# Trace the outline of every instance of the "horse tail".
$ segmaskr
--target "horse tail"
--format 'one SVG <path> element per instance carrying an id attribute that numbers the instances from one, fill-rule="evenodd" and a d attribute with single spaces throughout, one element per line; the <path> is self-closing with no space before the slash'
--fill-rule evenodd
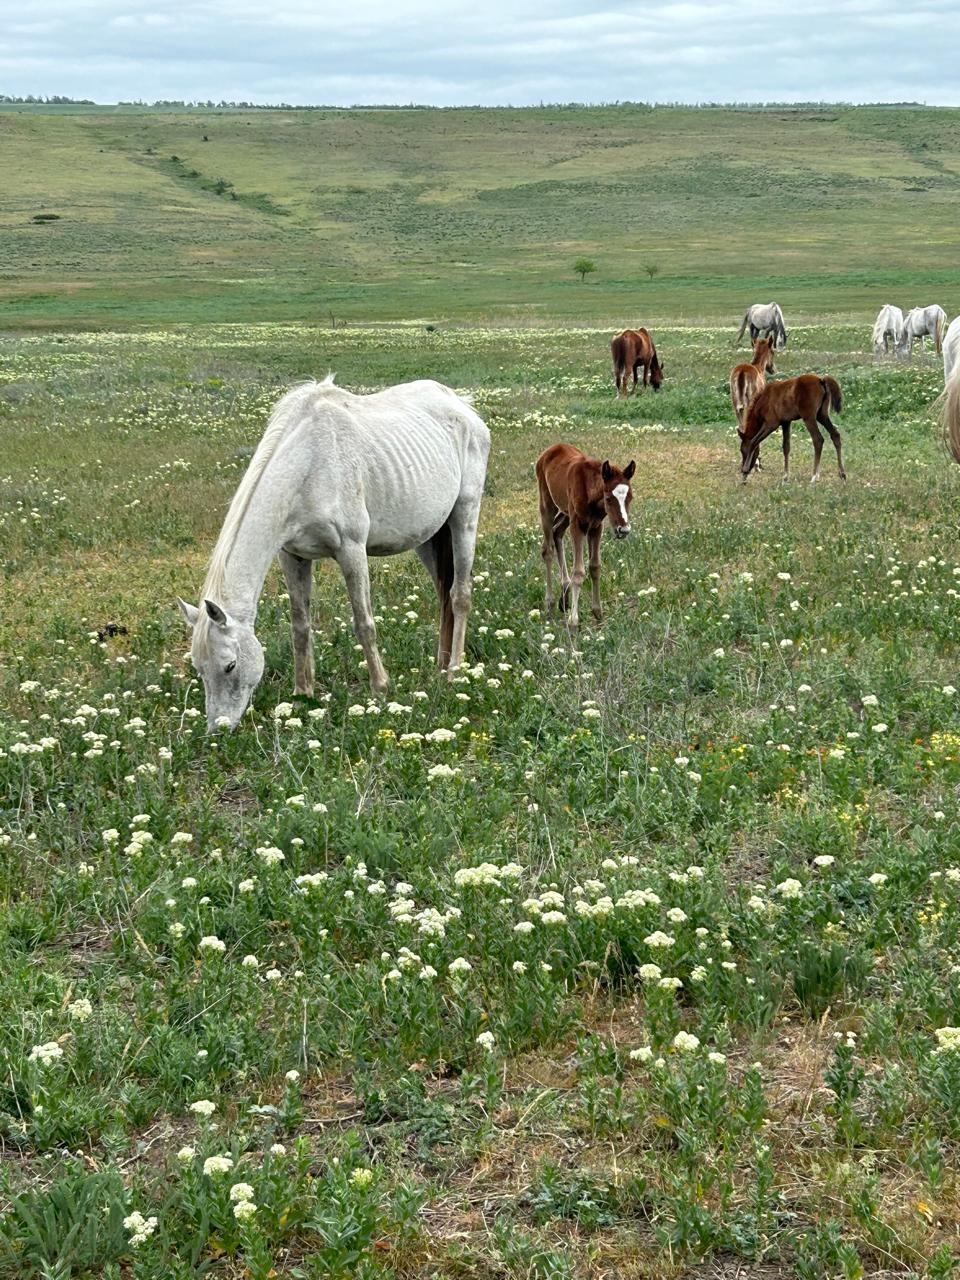
<path id="1" fill-rule="evenodd" d="M 738 421 L 742 426 L 743 419 L 749 406 L 750 389 L 747 384 L 747 371 L 742 368 L 737 368 L 731 376 L 730 383 L 731 398 Z"/>
<path id="2" fill-rule="evenodd" d="M 943 327 L 945 319 L 945 313 L 941 307 L 937 315 L 935 327 L 935 343 L 936 353 L 938 356 L 942 355 L 942 347 Z"/>
<path id="3" fill-rule="evenodd" d="M 453 608 L 451 595 L 454 579 L 454 562 L 452 536 L 448 521 L 431 538 L 431 548 L 433 552 L 437 591 L 440 605 L 439 646 L 441 656 L 449 663 L 452 640 L 453 618 Z"/>
<path id="4" fill-rule="evenodd" d="M 829 394 L 831 407 L 834 411 L 838 413 L 842 411 L 842 391 L 837 381 L 832 376 L 825 376 L 820 379 L 825 394 Z"/>
<path id="5" fill-rule="evenodd" d="M 613 372 L 618 392 L 626 379 L 626 341 L 622 336 L 618 336 L 613 339 L 611 346 L 613 361 Z"/>
<path id="6" fill-rule="evenodd" d="M 745 314 L 739 331 L 737 337 L 735 345 L 739 345 L 748 324 L 750 311 L 749 308 Z"/>

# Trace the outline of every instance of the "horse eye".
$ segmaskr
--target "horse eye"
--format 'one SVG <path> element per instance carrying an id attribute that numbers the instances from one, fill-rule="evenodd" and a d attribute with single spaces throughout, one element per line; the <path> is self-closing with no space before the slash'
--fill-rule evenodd
<path id="1" fill-rule="evenodd" d="M 229 674 L 236 668 L 237 662 L 236 660 L 233 660 L 224 668 L 225 674 Z"/>

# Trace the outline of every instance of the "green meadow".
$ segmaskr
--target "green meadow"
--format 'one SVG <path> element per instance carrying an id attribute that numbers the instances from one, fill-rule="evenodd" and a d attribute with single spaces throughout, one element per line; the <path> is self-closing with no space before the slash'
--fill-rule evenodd
<path id="1" fill-rule="evenodd" d="M 960 565 L 956 518 L 960 473 L 942 448 L 935 417 L 943 367 L 928 349 L 903 363 L 871 355 L 870 323 L 883 296 L 957 308 L 954 115 L 924 110 L 163 113 L 9 110 L 0 119 L 16 177 L 0 198 L 7 257 L 0 290 L 0 1279 L 5 1280 L 685 1280 L 839 1280 L 954 1277 L 960 1270 Z M 357 392 L 427 375 L 470 393 L 493 433 L 464 669 L 448 684 L 435 671 L 434 589 L 414 556 L 372 562 L 373 600 L 391 691 L 372 700 L 337 568 L 316 567 L 316 698 L 293 698 L 288 606 L 279 572 L 269 574 L 257 619 L 267 671 L 239 731 L 209 739 L 176 596 L 194 601 L 227 504 L 282 390 L 328 370 Z M 545 615 L 533 461 L 558 438 L 636 468 L 630 538 L 603 541 L 602 617 L 569 636 L 563 617 Z M 795 430 L 788 486 L 775 439 L 744 486 L 726 383 L 745 303 L 772 295 L 784 305 L 790 337 L 775 376 L 830 371 L 843 387 L 844 486 L 828 444 L 816 487 L 807 433 Z M 617 400 L 608 362 L 614 324 L 649 321 L 666 370 L 663 391 Z M 570 267 L 583 254 L 598 266 L 582 285 Z"/>
<path id="2" fill-rule="evenodd" d="M 528 322 L 700 321 L 727 318 L 752 301 L 776 295 L 789 319 L 871 313 L 889 299 L 913 306 L 917 295 L 958 288 L 956 207 L 960 184 L 960 131 L 955 110 L 876 108 L 730 110 L 626 107 L 528 110 L 158 112 L 3 109 L 0 118 L 5 167 L 17 177 L 0 195 L 0 225 L 5 251 L 0 278 L 0 325 L 54 327 L 203 321 L 449 319 Z M 585 254 L 598 269 L 581 285 L 571 264 Z"/>

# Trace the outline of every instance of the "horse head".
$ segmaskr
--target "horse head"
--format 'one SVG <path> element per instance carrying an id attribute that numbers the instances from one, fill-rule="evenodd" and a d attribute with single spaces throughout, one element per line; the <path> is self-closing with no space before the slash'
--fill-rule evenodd
<path id="1" fill-rule="evenodd" d="M 652 357 L 650 369 L 650 380 L 654 391 L 659 391 L 663 381 L 664 373 L 663 367 L 658 358 L 655 351 Z"/>
<path id="2" fill-rule="evenodd" d="M 191 654 L 193 665 L 204 683 L 208 732 L 221 728 L 235 728 L 247 707 L 264 671 L 264 652 L 254 633 L 252 624 L 236 620 L 210 599 L 204 599 L 202 611 L 182 600 L 178 600 L 181 611 L 192 629 Z"/>
<path id="3" fill-rule="evenodd" d="M 602 463 L 601 470 L 604 508 L 614 535 L 617 539 L 625 538 L 630 532 L 629 510 L 633 497 L 630 482 L 635 472 L 636 463 L 632 461 L 622 470 L 606 460 Z"/>
<path id="4" fill-rule="evenodd" d="M 741 477 L 744 482 L 755 467 L 759 457 L 759 443 L 754 435 L 748 435 L 744 429 L 738 428 L 738 434 L 741 444 Z"/>

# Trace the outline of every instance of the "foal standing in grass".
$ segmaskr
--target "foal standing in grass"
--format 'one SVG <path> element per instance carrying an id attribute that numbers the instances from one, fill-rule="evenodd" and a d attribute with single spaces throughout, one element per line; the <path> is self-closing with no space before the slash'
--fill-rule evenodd
<path id="1" fill-rule="evenodd" d="M 576 630 L 579 624 L 578 607 L 580 590 L 586 575 L 584 565 L 584 541 L 588 544 L 590 573 L 592 581 L 592 611 L 598 621 L 602 615 L 599 589 L 600 567 L 600 544 L 603 522 L 608 516 L 615 538 L 622 539 L 630 533 L 629 507 L 632 501 L 631 479 L 635 471 L 634 460 L 622 470 L 608 462 L 588 457 L 573 446 L 561 443 L 548 447 L 536 462 L 541 522 L 543 531 L 542 555 L 545 575 L 545 609 L 550 612 L 553 606 L 552 563 L 556 554 L 561 578 L 560 610 L 568 612 L 569 629 Z M 569 527 L 574 555 L 573 575 L 568 575 L 563 544 L 564 535 Z"/>
<path id="2" fill-rule="evenodd" d="M 663 370 L 652 338 L 646 327 L 635 330 L 624 330 L 611 341 L 613 370 L 618 396 L 626 397 L 630 391 L 628 383 L 632 373 L 632 391 L 636 393 L 638 382 L 638 368 L 643 368 L 643 386 L 650 384 L 658 392 L 663 382 Z"/>
<path id="3" fill-rule="evenodd" d="M 749 406 L 766 385 L 766 372 L 775 372 L 773 360 L 774 352 L 774 338 L 758 338 L 755 343 L 752 362 L 736 365 L 730 373 L 729 386 L 732 403 L 739 427 L 743 426 Z"/>
<path id="4" fill-rule="evenodd" d="M 333 557 L 343 573 L 373 692 L 383 694 L 389 683 L 377 646 L 367 558 L 414 549 L 432 577 L 440 598 L 439 668 L 452 671 L 462 662 L 478 521 L 491 434 L 470 405 L 445 386 L 425 379 L 358 396 L 333 385 L 333 377 L 293 389 L 279 401 L 228 511 L 207 572 L 199 609 L 180 600 L 180 608 L 193 630 L 191 658 L 205 685 L 208 728 L 236 726 L 264 672 L 263 650 L 254 632 L 257 605 L 268 569 L 277 554 L 290 592 L 296 693 L 313 696 L 314 680 L 310 611 L 313 560 Z"/>
<path id="5" fill-rule="evenodd" d="M 818 480 L 824 439 L 817 424 L 822 424 L 829 434 L 837 453 L 840 480 L 847 480 L 842 460 L 841 436 L 829 416 L 830 407 L 839 412 L 842 406 L 842 392 L 835 378 L 810 373 L 767 385 L 750 405 L 744 427 L 738 430 L 741 443 L 741 472 L 744 483 L 757 461 L 761 442 L 778 429 L 783 429 L 784 483 L 788 480 L 791 423 L 799 418 L 804 421 L 814 445 L 814 468 L 811 483 Z"/>

